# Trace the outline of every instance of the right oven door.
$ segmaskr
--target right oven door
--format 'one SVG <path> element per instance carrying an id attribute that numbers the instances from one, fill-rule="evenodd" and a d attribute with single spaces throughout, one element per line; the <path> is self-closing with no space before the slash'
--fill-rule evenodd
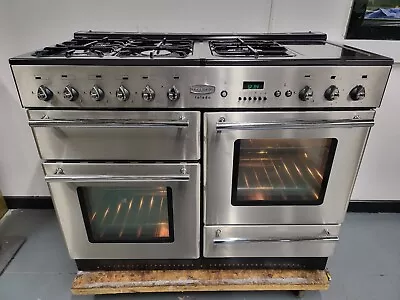
<path id="1" fill-rule="evenodd" d="M 373 124 L 374 111 L 343 112 L 337 111 L 325 111 L 321 112 L 244 112 L 206 113 L 205 161 L 206 173 L 204 182 L 205 188 L 205 225 L 276 224 L 339 224 L 343 220 L 349 199 L 370 128 Z"/>

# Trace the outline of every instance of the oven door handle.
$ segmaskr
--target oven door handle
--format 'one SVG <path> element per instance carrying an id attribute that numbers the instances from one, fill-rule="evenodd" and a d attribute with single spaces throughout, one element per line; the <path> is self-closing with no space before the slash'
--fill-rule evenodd
<path id="1" fill-rule="evenodd" d="M 142 120 L 120 119 L 53 119 L 49 119 L 46 115 L 42 119 L 38 120 L 29 120 L 29 126 L 34 127 L 72 127 L 95 128 L 181 128 L 189 126 L 189 121 L 184 119 L 176 120 Z"/>
<path id="2" fill-rule="evenodd" d="M 259 238 L 261 239 L 241 238 L 234 238 L 236 237 L 228 238 L 217 238 L 213 239 L 213 243 L 216 244 L 226 244 L 247 243 L 255 243 L 276 242 L 295 242 L 316 241 L 325 241 L 329 242 L 338 241 L 340 237 L 336 236 L 322 236 L 318 237 L 307 237 L 285 238 L 273 238 L 267 239 Z"/>
<path id="3" fill-rule="evenodd" d="M 371 127 L 375 124 L 373 120 L 346 119 L 341 119 L 339 120 L 323 120 L 301 121 L 274 122 L 257 122 L 235 123 L 231 123 L 223 121 L 223 120 L 216 123 L 216 129 L 218 133 L 224 130 L 263 130 L 286 129 L 305 129 L 334 128 L 338 127 L 342 128 L 363 127 Z"/>
<path id="4" fill-rule="evenodd" d="M 181 174 L 177 175 L 120 175 L 49 175 L 45 176 L 45 182 L 54 182 L 77 183 L 107 183 L 138 182 L 183 182 L 191 180 L 189 174 Z"/>

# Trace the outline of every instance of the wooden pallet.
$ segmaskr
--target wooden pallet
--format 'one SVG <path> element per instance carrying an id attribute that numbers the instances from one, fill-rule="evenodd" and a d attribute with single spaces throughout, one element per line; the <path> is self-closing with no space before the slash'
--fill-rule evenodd
<path id="1" fill-rule="evenodd" d="M 243 291 L 290 290 L 295 291 L 326 290 L 329 288 L 330 278 L 328 271 L 316 270 L 202 270 L 147 270 L 145 271 L 111 271 L 89 272 L 79 272 L 74 279 L 71 290 L 74 295 L 82 295 L 110 294 L 131 293 L 174 292 L 222 291 Z"/>

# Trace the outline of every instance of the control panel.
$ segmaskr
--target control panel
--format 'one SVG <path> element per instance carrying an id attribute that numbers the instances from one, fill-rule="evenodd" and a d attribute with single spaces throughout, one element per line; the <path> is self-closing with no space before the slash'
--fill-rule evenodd
<path id="1" fill-rule="evenodd" d="M 94 108 L 242 108 L 252 109 L 296 107 L 379 107 L 390 71 L 390 67 L 364 66 L 344 66 L 326 67 L 322 66 L 248 67 L 157 67 L 45 66 L 24 66 L 12 66 L 24 107 L 43 107 L 66 108 L 71 107 Z"/>

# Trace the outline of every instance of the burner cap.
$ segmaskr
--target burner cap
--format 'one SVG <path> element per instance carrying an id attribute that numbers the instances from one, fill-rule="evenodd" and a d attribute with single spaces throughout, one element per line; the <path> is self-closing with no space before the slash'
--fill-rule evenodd
<path id="1" fill-rule="evenodd" d="M 140 52 L 141 55 L 148 56 L 168 56 L 173 52 L 163 49 L 159 50 L 147 50 Z"/>

